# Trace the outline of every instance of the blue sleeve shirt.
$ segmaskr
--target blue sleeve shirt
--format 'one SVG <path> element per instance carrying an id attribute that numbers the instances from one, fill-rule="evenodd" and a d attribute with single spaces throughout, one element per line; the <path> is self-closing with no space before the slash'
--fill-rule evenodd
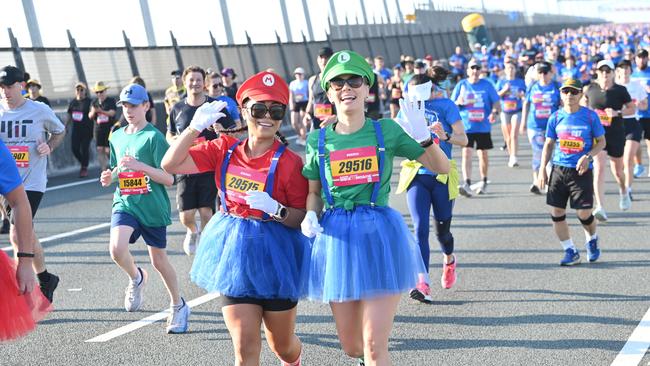
<path id="1" fill-rule="evenodd" d="M 529 108 L 527 119 L 527 128 L 538 130 L 546 130 L 548 119 L 559 107 L 560 103 L 560 93 L 557 84 L 553 83 L 543 86 L 536 81 L 529 89 L 526 98 L 528 102 Z"/>
<path id="2" fill-rule="evenodd" d="M 603 136 L 605 132 L 597 114 L 593 111 L 585 107 L 581 107 L 576 113 L 569 113 L 562 109 L 555 112 L 549 119 L 546 131 L 546 137 L 555 140 L 555 145 L 552 162 L 556 165 L 575 169 L 580 158 L 592 149 L 594 138 Z M 591 162 L 589 167 L 592 168 Z"/>
<path id="3" fill-rule="evenodd" d="M 489 119 L 493 104 L 499 101 L 499 97 L 495 88 L 490 82 L 484 79 L 480 79 L 476 84 L 471 84 L 466 78 L 457 84 L 452 93 L 451 100 L 456 101 L 459 97 L 461 93 L 465 104 L 460 107 L 460 115 L 467 133 L 489 133 L 491 130 Z"/>
<path id="4" fill-rule="evenodd" d="M 11 153 L 4 143 L 0 139 L 0 173 L 0 194 L 2 195 L 6 195 L 20 186 L 22 182 L 16 163 Z"/>
<path id="5" fill-rule="evenodd" d="M 525 81 L 519 78 L 514 78 L 516 79 L 510 80 L 502 79 L 498 81 L 496 88 L 498 91 L 504 88 L 508 83 L 510 86 L 509 92 L 502 97 L 501 102 L 502 111 L 506 113 L 516 113 L 522 111 L 522 100 L 521 93 L 525 94 L 526 90 Z"/>
<path id="6" fill-rule="evenodd" d="M 631 75 L 631 80 L 635 80 L 640 82 L 640 83 L 644 88 L 650 84 L 650 67 L 646 67 L 645 71 L 637 68 L 634 71 Z M 638 114 L 640 118 L 650 118 L 650 108 L 644 110 L 638 110 Z M 650 94 L 647 95 L 650 96 Z"/>

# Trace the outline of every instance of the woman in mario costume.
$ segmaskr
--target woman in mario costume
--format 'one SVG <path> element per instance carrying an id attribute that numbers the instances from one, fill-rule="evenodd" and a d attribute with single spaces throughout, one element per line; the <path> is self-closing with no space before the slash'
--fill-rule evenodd
<path id="1" fill-rule="evenodd" d="M 302 173 L 309 181 L 309 194 L 307 200 L 307 213 L 301 225 L 304 235 L 316 238 L 313 242 L 309 284 L 309 298 L 330 303 L 342 348 L 351 357 L 364 357 L 366 364 L 389 365 L 388 340 L 401 293 L 415 287 L 419 273 L 426 273 L 417 244 L 399 212 L 388 207 L 388 201 L 394 156 L 400 156 L 421 162 L 426 168 L 439 173 L 449 173 L 449 161 L 438 145 L 434 144 L 425 121 L 423 104 L 413 100 L 399 100 L 404 118 L 397 123 L 392 119 L 372 120 L 365 117 L 364 104 L 376 76 L 362 57 L 353 51 L 340 51 L 332 56 L 323 72 L 322 86 L 331 102 L 336 105 L 338 121 L 309 135 L 307 144 L 306 163 Z"/>
<path id="2" fill-rule="evenodd" d="M 286 148 L 286 141 L 278 132 L 288 104 L 289 90 L 285 81 L 274 72 L 261 72 L 246 80 L 239 88 L 236 97 L 247 125 L 241 129 L 223 130 L 220 138 L 192 146 L 194 140 L 202 130 L 208 127 L 221 116 L 225 103 L 217 101 L 199 107 L 190 125 L 163 158 L 163 166 L 168 172 L 188 174 L 213 171 L 221 197 L 221 212 L 213 217 L 203 231 L 191 272 L 192 280 L 208 291 L 216 291 L 222 294 L 223 304 L 222 313 L 234 343 L 236 364 L 258 364 L 261 348 L 260 327 L 263 321 L 269 345 L 284 365 L 299 365 L 302 345 L 294 332 L 297 300 L 306 294 L 306 283 L 310 257 L 309 242 L 298 229 L 304 216 L 308 185 L 306 180 L 301 174 L 303 163 L 298 155 Z M 242 141 L 230 135 L 247 129 L 249 137 Z"/>

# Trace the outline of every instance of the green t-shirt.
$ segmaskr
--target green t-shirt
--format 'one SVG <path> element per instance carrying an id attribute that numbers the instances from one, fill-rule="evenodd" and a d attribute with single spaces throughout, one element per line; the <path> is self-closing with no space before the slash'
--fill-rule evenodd
<path id="1" fill-rule="evenodd" d="M 132 215 L 143 225 L 149 227 L 159 227 L 171 225 L 171 208 L 167 192 L 164 186 L 145 177 L 144 181 L 148 192 L 144 194 L 122 194 L 119 185 L 115 191 L 112 211 L 122 211 Z M 134 134 L 125 133 L 126 128 L 121 128 L 114 132 L 110 139 L 110 165 L 111 169 L 117 166 L 120 160 L 126 155 L 132 156 L 141 162 L 155 168 L 160 168 L 162 159 L 169 146 L 164 137 L 158 130 L 148 123 L 146 127 Z"/>
<path id="2" fill-rule="evenodd" d="M 360 130 L 348 135 L 337 134 L 330 125 L 326 128 L 325 151 L 326 149 L 325 164 L 326 178 L 333 198 L 335 207 L 342 207 L 346 209 L 351 209 L 356 205 L 369 205 L 374 183 L 367 183 L 344 186 L 334 186 L 330 162 L 330 153 L 335 151 L 372 146 L 378 146 L 375 130 L 371 120 L 367 118 L 364 125 Z M 395 156 L 405 157 L 411 160 L 417 159 L 424 153 L 424 149 L 418 143 L 405 133 L 403 129 L 391 119 L 381 119 L 380 123 L 385 145 L 385 157 L 383 171 L 381 175 L 381 185 L 376 202 L 377 206 L 387 206 L 390 189 L 390 180 L 393 168 L 393 160 Z M 306 161 L 302 173 L 308 180 L 320 180 L 318 149 L 319 130 L 309 133 L 306 150 Z M 323 201 L 327 204 L 324 194 L 322 194 Z"/>

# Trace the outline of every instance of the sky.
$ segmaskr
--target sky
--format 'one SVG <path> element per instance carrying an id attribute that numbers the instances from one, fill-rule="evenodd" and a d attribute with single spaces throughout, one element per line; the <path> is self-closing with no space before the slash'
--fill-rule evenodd
<path id="1" fill-rule="evenodd" d="M 44 47 L 69 47 L 66 30 L 70 30 L 79 47 L 120 47 L 124 45 L 121 30 L 125 31 L 134 46 L 147 46 L 147 41 L 138 0 L 33 0 L 37 15 Z M 227 44 L 219 0 L 148 0 L 157 44 L 163 46 L 172 44 L 169 33 L 170 29 L 180 45 L 205 45 L 210 43 L 208 31 L 211 31 L 219 44 Z M 275 42 L 275 31 L 279 33 L 282 40 L 286 41 L 279 0 L 227 0 L 235 43 L 244 43 L 246 30 L 255 43 Z M 581 5 L 566 5 L 568 1 L 548 0 L 464 0 L 462 5 L 479 9 L 484 4 L 487 9 L 511 10 L 543 13 L 551 11 L 576 15 L 576 7 Z M 3 26 L 11 28 L 21 47 L 31 47 L 31 42 L 22 6 L 22 0 L 3 0 Z M 383 0 L 334 0 L 339 23 L 344 23 L 346 14 L 351 23 L 356 23 L 356 18 L 362 19 L 360 1 L 364 2 L 369 19 L 385 17 Z M 308 0 L 315 39 L 324 39 L 329 11 L 329 0 Z M 286 0 L 294 40 L 302 40 L 301 31 L 308 34 L 301 0 Z M 392 19 L 397 16 L 397 1 L 403 14 L 412 13 L 416 4 L 430 2 L 421 0 L 387 0 Z M 454 0 L 433 0 L 434 6 L 449 7 L 460 2 Z M 10 47 L 9 38 L 4 28 L 0 36 L 0 47 Z M 594 16 L 595 7 L 590 5 L 577 13 Z M 632 3 L 641 1 L 627 0 Z M 592 14 L 584 14 L 590 10 Z"/>

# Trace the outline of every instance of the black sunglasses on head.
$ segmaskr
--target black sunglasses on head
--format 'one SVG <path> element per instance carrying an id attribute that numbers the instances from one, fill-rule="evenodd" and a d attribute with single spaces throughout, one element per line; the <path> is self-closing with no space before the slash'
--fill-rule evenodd
<path id="1" fill-rule="evenodd" d="M 246 107 L 250 112 L 252 117 L 259 119 L 264 118 L 268 115 L 272 120 L 276 120 L 278 121 L 283 119 L 285 115 L 286 111 L 286 105 L 281 105 L 275 104 L 268 107 L 263 103 L 253 103 L 250 107 Z"/>
<path id="2" fill-rule="evenodd" d="M 472 65 L 474 66 L 470 66 L 470 69 L 475 70 L 480 70 L 481 68 L 481 67 L 477 65 Z"/>
<path id="3" fill-rule="evenodd" d="M 560 90 L 564 94 L 578 95 L 580 92 L 579 90 L 571 88 L 565 88 Z"/>
<path id="4" fill-rule="evenodd" d="M 352 88 L 356 89 L 360 87 L 364 84 L 365 78 L 361 76 L 354 76 L 347 79 L 337 78 L 332 79 L 328 82 L 336 91 L 341 90 L 344 86 L 346 84 Z"/>

